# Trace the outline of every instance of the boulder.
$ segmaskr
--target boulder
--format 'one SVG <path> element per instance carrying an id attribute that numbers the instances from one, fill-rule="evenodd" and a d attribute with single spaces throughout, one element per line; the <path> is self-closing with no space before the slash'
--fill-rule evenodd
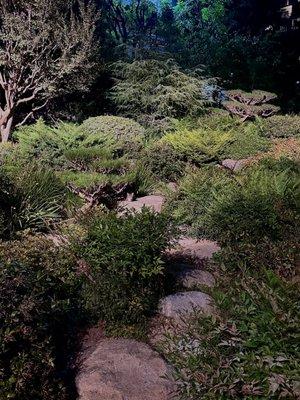
<path id="1" fill-rule="evenodd" d="M 175 255 L 179 255 L 183 257 L 194 257 L 198 259 L 208 259 L 212 258 L 213 254 L 219 251 L 220 249 L 219 245 L 216 242 L 204 239 L 203 240 L 199 240 L 192 238 L 186 237 L 182 237 L 177 243 L 176 248 L 172 249 L 170 253 Z"/>
<path id="2" fill-rule="evenodd" d="M 171 377 L 171 370 L 164 360 L 146 344 L 127 339 L 104 339 L 99 342 L 95 350 L 85 359 L 80 367 L 76 380 L 79 400 L 167 400 L 175 399 L 176 386 L 174 381 Z"/>
<path id="3" fill-rule="evenodd" d="M 160 314 L 166 317 L 171 318 L 175 320 L 180 323 L 182 317 L 187 316 L 190 314 L 194 314 L 194 312 L 200 312 L 204 314 L 211 315 L 215 313 L 212 297 L 200 291 L 191 291 L 189 292 L 180 292 L 173 295 L 170 295 L 160 300 L 159 306 Z"/>
<path id="4" fill-rule="evenodd" d="M 247 164 L 248 160 L 246 159 L 237 160 L 231 159 L 226 159 L 222 161 L 221 165 L 225 168 L 235 172 L 240 170 Z"/>
<path id="5" fill-rule="evenodd" d="M 168 272 L 173 276 L 182 287 L 189 289 L 196 287 L 202 286 L 213 287 L 215 284 L 215 279 L 213 275 L 209 272 L 205 270 L 198 268 L 193 268 L 192 266 L 185 264 L 173 264 L 168 268 Z"/>
<path id="6" fill-rule="evenodd" d="M 164 196 L 158 195 L 148 195 L 150 196 L 146 196 L 136 199 L 138 200 L 132 201 L 124 201 L 120 203 L 119 204 L 120 207 L 126 210 L 132 210 L 141 211 L 142 207 L 147 207 L 151 209 L 156 212 L 160 213 L 162 210 L 163 205 L 165 201 L 165 200 Z"/>

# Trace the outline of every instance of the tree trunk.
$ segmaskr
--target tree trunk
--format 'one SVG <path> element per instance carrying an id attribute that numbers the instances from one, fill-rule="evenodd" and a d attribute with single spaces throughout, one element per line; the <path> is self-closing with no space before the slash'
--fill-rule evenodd
<path id="1" fill-rule="evenodd" d="M 1 142 L 4 143 L 8 142 L 12 130 L 13 118 L 11 115 L 6 121 L 2 122 L 1 127 L 0 125 Z"/>

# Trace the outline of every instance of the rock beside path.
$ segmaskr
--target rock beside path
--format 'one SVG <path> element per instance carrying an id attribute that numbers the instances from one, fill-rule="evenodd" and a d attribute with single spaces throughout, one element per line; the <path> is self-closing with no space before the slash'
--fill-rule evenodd
<path id="1" fill-rule="evenodd" d="M 249 161 L 249 159 L 242 159 L 238 160 L 232 159 L 226 159 L 222 161 L 221 166 L 234 172 L 241 170 L 244 166 L 246 166 Z"/>
<path id="2" fill-rule="evenodd" d="M 159 307 L 160 314 L 166 317 L 174 319 L 175 321 L 179 323 L 183 317 L 198 311 L 204 314 L 211 315 L 215 313 L 215 310 L 213 304 L 213 299 L 208 295 L 202 292 L 198 291 L 191 291 L 189 292 L 180 292 L 166 297 L 160 300 Z"/>
<path id="3" fill-rule="evenodd" d="M 141 197 L 133 201 L 123 201 L 119 203 L 120 207 L 126 210 L 132 210 L 141 211 L 143 207 L 147 207 L 151 209 L 156 212 L 160 213 L 162 210 L 163 205 L 165 201 L 165 197 L 160 195 L 151 195 L 147 196 Z"/>
<path id="4" fill-rule="evenodd" d="M 179 255 L 183 257 L 194 257 L 198 259 L 208 259 L 212 258 L 213 254 L 219 251 L 220 249 L 219 245 L 216 242 L 204 239 L 202 240 L 198 240 L 193 238 L 185 237 L 179 240 L 175 248 L 171 250 L 170 254 Z"/>
<path id="5" fill-rule="evenodd" d="M 76 383 L 80 400 L 168 400 L 175 399 L 174 394 L 176 390 L 176 386 L 171 377 L 171 373 L 170 369 L 164 360 L 146 344 L 127 339 L 106 339 L 100 341 L 96 348 L 83 362 L 76 380 Z"/>
<path id="6" fill-rule="evenodd" d="M 183 288 L 190 289 L 201 286 L 213 287 L 215 284 L 215 279 L 213 275 L 209 272 L 205 270 L 198 268 L 193 268 L 192 266 L 184 264 L 174 264 L 169 267 L 168 271 L 176 280 Z"/>

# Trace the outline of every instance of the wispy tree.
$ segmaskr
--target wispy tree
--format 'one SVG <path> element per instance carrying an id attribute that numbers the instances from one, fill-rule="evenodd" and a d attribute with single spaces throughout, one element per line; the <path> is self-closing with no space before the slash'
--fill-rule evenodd
<path id="1" fill-rule="evenodd" d="M 51 98 L 75 89 L 85 90 L 91 80 L 91 70 L 94 66 L 93 60 L 95 27 L 98 16 L 92 4 L 74 0 L 0 0 L 0 127 L 1 141 L 5 142 L 9 140 L 13 128 L 24 123 L 34 116 L 35 112 L 44 108 Z"/>

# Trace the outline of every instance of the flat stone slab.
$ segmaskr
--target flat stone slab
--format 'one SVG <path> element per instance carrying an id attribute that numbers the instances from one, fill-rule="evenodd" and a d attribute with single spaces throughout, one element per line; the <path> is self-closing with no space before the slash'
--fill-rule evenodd
<path id="1" fill-rule="evenodd" d="M 236 160 L 234 159 L 226 159 L 222 161 L 221 165 L 225 168 L 235 172 L 240 170 L 247 164 L 249 160 L 247 159 Z"/>
<path id="2" fill-rule="evenodd" d="M 120 207 L 128 210 L 132 210 L 141 211 L 143 207 L 147 207 L 151 209 L 156 212 L 160 213 L 162 210 L 163 205 L 165 201 L 165 197 L 160 195 L 152 195 L 148 196 L 145 196 L 133 201 L 124 201 L 120 203 L 119 204 Z"/>
<path id="3" fill-rule="evenodd" d="M 193 268 L 192 266 L 185 264 L 171 264 L 168 269 L 168 271 L 177 281 L 183 288 L 190 289 L 201 286 L 213 287 L 215 284 L 215 279 L 213 275 L 209 272 L 205 270 L 198 268 Z"/>
<path id="4" fill-rule="evenodd" d="M 190 257 L 194 257 L 200 259 L 211 259 L 214 253 L 220 251 L 220 247 L 216 242 L 204 239 L 202 240 L 198 240 L 193 238 L 185 237 L 180 239 L 177 243 L 176 247 L 170 251 L 170 254 L 180 255 Z"/>
<path id="5" fill-rule="evenodd" d="M 86 358 L 81 366 L 76 379 L 79 400 L 168 400 L 175 399 L 176 385 L 174 381 L 171 377 L 171 372 L 170 368 L 157 352 L 154 351 L 147 345 L 134 340 L 124 339 L 105 339 L 100 341 L 93 353 Z"/>
<path id="6" fill-rule="evenodd" d="M 180 322 L 181 318 L 188 315 L 198 311 L 204 314 L 211 315 L 215 313 L 215 310 L 213 304 L 213 299 L 208 295 L 202 292 L 198 291 L 191 291 L 189 292 L 180 292 L 173 295 L 170 295 L 160 300 L 159 306 L 160 314 L 166 317 L 171 318 L 179 322 Z"/>

